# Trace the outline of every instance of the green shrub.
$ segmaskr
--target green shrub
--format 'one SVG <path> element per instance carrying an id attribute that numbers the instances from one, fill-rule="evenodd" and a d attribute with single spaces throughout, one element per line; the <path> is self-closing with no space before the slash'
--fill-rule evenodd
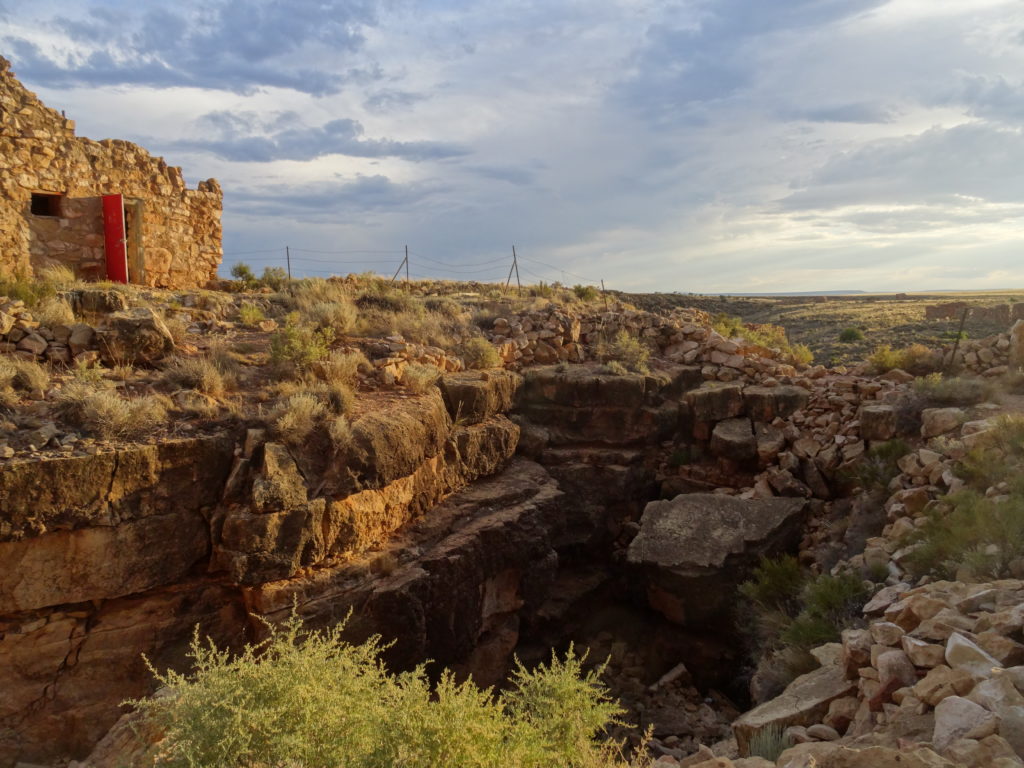
<path id="1" fill-rule="evenodd" d="M 256 283 L 256 278 L 250 266 L 243 262 L 239 262 L 231 267 L 230 273 L 232 277 L 248 286 Z"/>
<path id="2" fill-rule="evenodd" d="M 994 426 L 977 439 L 961 461 L 958 474 L 972 486 L 983 491 L 989 487 L 1010 479 L 1020 472 L 1020 468 L 1024 462 L 1024 415 L 1015 414 L 999 416 L 994 422 Z"/>
<path id="3" fill-rule="evenodd" d="M 555 294 L 555 290 L 553 286 L 542 281 L 539 281 L 538 284 L 527 287 L 528 294 L 533 297 L 546 298 L 552 298 Z"/>
<path id="4" fill-rule="evenodd" d="M 263 309 L 259 306 L 250 302 L 244 302 L 240 305 L 238 313 L 239 317 L 239 322 L 246 326 L 252 327 L 258 325 L 267 319 Z"/>
<path id="5" fill-rule="evenodd" d="M 237 654 L 200 642 L 197 632 L 191 646 L 192 671 L 186 674 L 149 668 L 168 695 L 129 702 L 166 736 L 161 745 L 161 764 L 169 768 L 279 766 L 303 766 L 307 768 L 392 768 L 397 765 L 430 768 L 609 768 L 626 765 L 618 745 L 595 740 L 622 712 L 599 680 L 603 667 L 586 673 L 571 647 L 564 660 L 557 658 L 531 672 L 518 665 L 507 688 L 496 693 L 477 688 L 471 680 L 458 684 L 451 672 L 442 672 L 436 685 L 431 686 L 423 666 L 400 674 L 389 673 L 380 658 L 384 647 L 377 636 L 357 646 L 342 639 L 342 627 L 305 634 L 294 617 L 283 629 L 271 631 L 268 639 Z"/>
<path id="6" fill-rule="evenodd" d="M 865 335 L 861 329 L 854 327 L 848 327 L 841 331 L 839 335 L 839 341 L 845 343 L 857 342 L 865 339 Z"/>
<path id="7" fill-rule="evenodd" d="M 594 286 L 586 285 L 575 285 L 572 290 L 576 297 L 582 301 L 587 302 L 596 300 L 600 295 L 599 291 Z"/>
<path id="8" fill-rule="evenodd" d="M 745 329 L 744 323 L 740 317 L 732 316 L 725 313 L 719 313 L 714 318 L 712 324 L 712 328 L 726 339 L 730 339 L 742 335 Z"/>
<path id="9" fill-rule="evenodd" d="M 611 359 L 622 364 L 630 371 L 645 374 L 649 372 L 647 364 L 651 351 L 636 337 L 621 329 L 613 339 L 608 352 Z"/>
<path id="10" fill-rule="evenodd" d="M 918 576 L 930 575 L 936 578 L 985 581 L 1015 576 L 1014 562 L 1024 557 L 1024 481 L 1018 479 L 1013 482 L 1006 499 L 996 501 L 972 490 L 965 490 L 950 497 L 930 514 L 923 528 L 911 534 L 909 541 L 914 547 L 906 562 L 910 572 Z"/>
<path id="11" fill-rule="evenodd" d="M 877 373 L 883 373 L 898 368 L 919 375 L 929 373 L 934 368 L 937 361 L 933 351 L 921 344 L 914 344 L 899 350 L 895 350 L 887 343 L 876 348 L 872 354 L 868 357 L 868 361 Z"/>
<path id="12" fill-rule="evenodd" d="M 289 282 L 287 271 L 281 267 L 266 267 L 259 281 L 261 285 L 269 288 L 275 291 L 281 291 Z"/>
<path id="13" fill-rule="evenodd" d="M 304 307 L 301 311 L 307 321 L 315 327 L 325 330 L 330 329 L 337 336 L 346 334 L 354 327 L 358 314 L 355 306 L 349 300 L 345 299 L 340 301 L 326 302 L 317 302 Z"/>
<path id="14" fill-rule="evenodd" d="M 503 365 L 502 359 L 494 345 L 482 337 L 474 337 L 462 344 L 461 355 L 467 368 L 472 369 L 483 369 L 499 367 Z"/>
<path id="15" fill-rule="evenodd" d="M 283 370 L 300 371 L 306 369 L 313 363 L 328 357 L 334 336 L 333 330 L 329 328 L 316 329 L 294 322 L 294 318 L 290 318 L 283 327 L 274 332 L 270 338 L 270 361 L 276 367 Z"/>
<path id="16" fill-rule="evenodd" d="M 773 559 L 763 559 L 752 575 L 752 579 L 740 585 L 739 591 L 752 608 L 752 620 L 748 622 L 746 631 L 751 641 L 754 655 L 766 654 L 772 659 L 773 675 L 782 687 L 795 677 L 812 667 L 809 651 L 816 646 L 839 639 L 841 631 L 855 623 L 869 594 L 860 577 L 851 573 L 813 575 L 800 567 L 796 559 L 790 556 Z"/>

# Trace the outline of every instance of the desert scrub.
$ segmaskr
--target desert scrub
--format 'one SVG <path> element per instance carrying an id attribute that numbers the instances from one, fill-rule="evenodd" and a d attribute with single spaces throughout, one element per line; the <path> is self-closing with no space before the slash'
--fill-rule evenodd
<path id="1" fill-rule="evenodd" d="M 886 491 L 889 484 L 900 472 L 897 461 L 912 451 L 910 447 L 902 438 L 873 444 L 852 467 L 844 470 L 846 478 L 858 484 L 867 493 L 880 493 Z"/>
<path id="2" fill-rule="evenodd" d="M 356 307 L 347 298 L 343 300 L 327 302 L 316 302 L 299 309 L 307 323 L 319 329 L 332 331 L 336 337 L 348 333 L 355 325 L 358 314 Z"/>
<path id="3" fill-rule="evenodd" d="M 213 397 L 219 397 L 224 395 L 228 387 L 225 375 L 211 359 L 206 357 L 186 357 L 180 356 L 171 360 L 164 370 L 163 379 L 168 383 L 178 388 L 197 390 Z"/>
<path id="4" fill-rule="evenodd" d="M 790 680 L 816 666 L 808 652 L 817 645 L 838 640 L 842 630 L 854 624 L 869 596 L 868 590 L 861 578 L 853 573 L 815 575 L 802 568 L 793 556 L 784 556 L 774 559 L 762 559 L 751 579 L 740 585 L 739 592 L 748 602 L 746 607 L 751 616 L 748 633 L 754 656 L 765 654 L 780 668 L 774 671 L 783 686 Z"/>
<path id="5" fill-rule="evenodd" d="M 913 383 L 914 391 L 922 398 L 926 407 L 967 406 L 983 402 L 991 397 L 994 389 L 991 383 L 985 379 L 961 377 L 945 378 L 939 373 L 932 373 L 916 379 Z"/>
<path id="6" fill-rule="evenodd" d="M 251 327 L 257 326 L 267 319 L 263 309 L 259 306 L 250 302 L 244 302 L 239 306 L 238 315 L 239 322 L 243 325 Z"/>
<path id="7" fill-rule="evenodd" d="M 507 687 L 498 692 L 480 689 L 470 680 L 459 684 L 452 673 L 443 670 L 432 685 L 422 664 L 409 672 L 391 674 L 380 659 L 385 646 L 377 636 L 357 645 L 344 640 L 342 625 L 319 632 L 305 632 L 294 617 L 281 628 L 268 627 L 268 640 L 234 654 L 194 637 L 189 655 L 193 669 L 188 673 L 160 672 L 147 660 L 151 672 L 168 694 L 130 702 L 167 737 L 161 744 L 161 764 L 170 768 L 196 767 L 305 766 L 309 768 L 390 768 L 403 765 L 424 768 L 609 768 L 627 765 L 619 745 L 596 740 L 623 712 L 599 679 L 603 666 L 588 672 L 572 649 L 531 671 L 518 664 Z"/>
<path id="8" fill-rule="evenodd" d="M 992 427 L 976 438 L 974 444 L 962 459 L 957 473 L 971 486 L 981 491 L 1015 477 L 1024 465 L 1024 414 L 1002 415 L 994 420 Z"/>
<path id="9" fill-rule="evenodd" d="M 913 344 L 897 351 L 888 344 L 878 346 L 869 357 L 868 361 L 876 373 L 882 373 L 898 368 L 917 375 L 922 375 L 932 372 L 939 362 L 932 350 L 920 344 Z"/>
<path id="10" fill-rule="evenodd" d="M 436 384 L 442 373 L 434 366 L 414 363 L 406 366 L 402 374 L 401 382 L 412 394 L 423 394 Z"/>
<path id="11" fill-rule="evenodd" d="M 624 366 L 630 371 L 645 374 L 649 371 L 647 363 L 650 356 L 650 350 L 635 336 L 631 335 L 624 330 L 619 330 L 610 344 L 608 354 L 612 361 L 618 362 Z"/>
<path id="12" fill-rule="evenodd" d="M 461 356 L 467 368 L 472 369 L 483 369 L 499 367 L 504 363 L 495 346 L 482 337 L 475 337 L 466 341 L 461 347 Z"/>
<path id="13" fill-rule="evenodd" d="M 0 360 L 0 387 L 13 389 L 32 394 L 40 395 L 49 388 L 50 376 L 46 368 L 34 361 L 28 360 L 13 356 L 2 356 Z"/>
<path id="14" fill-rule="evenodd" d="M 593 301 L 599 298 L 599 292 L 594 286 L 586 285 L 576 285 L 572 287 L 573 293 L 580 301 L 587 302 Z"/>
<path id="15" fill-rule="evenodd" d="M 313 368 L 314 372 L 322 379 L 329 382 L 334 381 L 352 385 L 357 381 L 360 373 L 368 373 L 373 370 L 373 366 L 361 350 L 342 351 L 337 350 L 330 353 L 327 358 L 318 362 Z"/>
<path id="16" fill-rule="evenodd" d="M 162 399 L 152 394 L 130 399 L 122 398 L 115 390 L 96 386 L 87 382 L 75 380 L 65 385 L 56 402 L 57 413 L 66 420 L 104 439 L 138 440 L 153 434 L 167 420 L 167 409 Z"/>
<path id="17" fill-rule="evenodd" d="M 865 333 L 859 328 L 853 327 L 849 327 L 842 330 L 839 335 L 839 341 L 843 343 L 850 343 L 865 340 Z"/>
<path id="18" fill-rule="evenodd" d="M 313 363 L 325 359 L 330 353 L 330 345 L 334 339 L 333 329 L 316 329 L 299 323 L 294 316 L 289 316 L 286 320 L 284 327 L 277 330 L 270 336 L 270 363 L 281 372 L 293 374 L 305 370 Z"/>
<path id="19" fill-rule="evenodd" d="M 912 548 L 907 560 L 907 568 L 913 575 L 961 581 L 984 581 L 1007 578 L 1018 578 L 1024 568 L 1024 481 L 1018 477 L 1010 485 L 1003 498 L 987 498 L 979 492 L 968 489 L 948 497 L 931 512 L 924 526 L 910 535 L 904 544 Z"/>
<path id="20" fill-rule="evenodd" d="M 813 360 L 813 352 L 805 345 L 791 343 L 783 327 L 771 324 L 744 324 L 741 318 L 722 313 L 715 317 L 712 327 L 726 339 L 741 338 L 749 345 L 768 350 L 797 365 L 810 364 Z"/>
<path id="21" fill-rule="evenodd" d="M 300 445 L 306 440 L 326 415 L 327 410 L 324 404 L 315 394 L 302 392 L 290 396 L 282 400 L 271 413 L 270 424 L 272 433 L 284 443 L 293 446 Z"/>

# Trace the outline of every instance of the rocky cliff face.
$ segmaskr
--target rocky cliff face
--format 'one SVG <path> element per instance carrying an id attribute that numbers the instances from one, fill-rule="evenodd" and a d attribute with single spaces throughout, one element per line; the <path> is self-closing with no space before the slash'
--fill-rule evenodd
<path id="1" fill-rule="evenodd" d="M 313 622 L 337 620 L 355 605 L 353 629 L 403 638 L 395 659 L 419 661 L 428 656 L 471 669 L 488 663 L 489 643 L 504 649 L 515 641 L 515 615 L 536 598 L 545 571 L 534 566 L 551 556 L 548 527 L 539 523 L 560 493 L 540 467 L 526 463 L 462 500 L 457 491 L 502 470 L 515 452 L 520 428 L 497 412 L 509 407 L 519 376 L 496 372 L 474 386 L 449 387 L 447 406 L 438 389 L 418 398 L 392 398 L 354 420 L 352 444 L 342 454 L 318 445 L 291 447 L 267 441 L 261 429 L 219 434 L 74 457 L 6 462 L 0 470 L 0 503 L 6 512 L 0 538 L 0 688 L 0 764 L 85 754 L 120 715 L 119 702 L 147 692 L 152 684 L 141 654 L 160 666 L 181 666 L 194 626 L 229 648 L 256 637 L 254 616 L 281 617 L 294 605 Z M 463 393 L 483 391 L 479 403 Z"/>

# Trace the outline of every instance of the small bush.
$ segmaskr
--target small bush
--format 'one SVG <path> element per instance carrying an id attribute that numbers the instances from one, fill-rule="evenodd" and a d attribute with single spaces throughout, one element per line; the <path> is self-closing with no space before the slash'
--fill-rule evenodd
<path id="1" fill-rule="evenodd" d="M 647 364 L 651 351 L 636 337 L 631 335 L 624 330 L 620 330 L 615 336 L 610 346 L 609 354 L 612 359 L 619 362 L 629 370 L 638 373 L 646 374 L 649 370 Z"/>
<path id="2" fill-rule="evenodd" d="M 596 300 L 600 295 L 599 291 L 594 286 L 586 285 L 575 285 L 572 290 L 576 297 L 582 301 L 587 302 Z"/>
<path id="3" fill-rule="evenodd" d="M 723 313 L 719 313 L 714 318 L 712 324 L 713 329 L 726 339 L 730 339 L 743 334 L 745 327 L 741 318 Z"/>
<path id="4" fill-rule="evenodd" d="M 850 343 L 865 340 L 865 334 L 861 329 L 854 327 L 849 327 L 842 330 L 839 335 L 839 341 L 845 343 Z"/>
<path id="5" fill-rule="evenodd" d="M 268 640 L 234 653 L 193 638 L 189 655 L 194 667 L 189 674 L 151 671 L 168 695 L 129 702 L 141 711 L 145 722 L 167 734 L 161 746 L 161 764 L 173 768 L 192 766 L 349 766 L 361 768 L 390 768 L 401 765 L 429 768 L 480 768 L 487 765 L 514 768 L 626 768 L 620 745 L 595 740 L 622 712 L 600 680 L 603 667 L 584 673 L 583 662 L 573 651 L 531 671 L 517 665 L 508 687 L 496 692 L 479 690 L 472 681 L 459 683 L 445 670 L 432 686 L 423 666 L 396 675 L 388 672 L 380 657 L 385 647 L 376 636 L 357 646 L 342 639 L 342 626 L 320 632 L 304 632 L 295 617 L 281 629 L 270 628 Z"/>
<path id="6" fill-rule="evenodd" d="M 467 368 L 474 369 L 483 369 L 499 367 L 504 363 L 495 346 L 482 337 L 475 337 L 470 339 L 462 346 L 461 355 Z"/>
<path id="7" fill-rule="evenodd" d="M 914 380 L 914 390 L 924 400 L 925 407 L 966 406 L 983 402 L 991 397 L 993 390 L 991 383 L 985 379 L 960 377 L 944 378 L 940 373 L 934 373 Z"/>
<path id="8" fill-rule="evenodd" d="M 935 354 L 928 348 L 920 344 L 914 344 L 900 350 L 895 350 L 887 343 L 876 348 L 872 354 L 867 358 L 876 373 L 883 373 L 898 368 L 919 375 L 931 372 L 937 362 Z"/>
<path id="9" fill-rule="evenodd" d="M 306 307 L 301 311 L 310 324 L 320 329 L 331 330 L 336 337 L 348 333 L 355 325 L 358 315 L 356 308 L 348 299 L 343 301 L 323 302 L 316 302 Z"/>
<path id="10" fill-rule="evenodd" d="M 167 419 L 166 407 L 160 398 L 150 395 L 132 399 L 124 399 L 113 390 L 101 388 L 81 381 L 73 381 L 66 385 L 57 402 L 58 413 L 71 422 L 104 439 L 138 440 L 153 434 Z"/>
<path id="11" fill-rule="evenodd" d="M 909 543 L 914 545 L 907 561 L 908 570 L 916 576 L 930 575 L 936 578 L 962 580 L 968 578 L 979 581 L 1009 578 L 1015 576 L 1013 564 L 1024 556 L 1024 482 L 1018 478 L 1013 482 L 1006 499 L 994 500 L 972 490 L 966 490 L 947 498 L 946 504 L 933 511 L 924 527 L 910 535 Z"/>
<path id="12" fill-rule="evenodd" d="M 271 427 L 274 435 L 289 445 L 301 445 L 318 425 L 327 412 L 325 406 L 314 394 L 300 393 L 288 397 L 275 408 L 271 415 Z"/>
<path id="13" fill-rule="evenodd" d="M 243 262 L 239 262 L 232 266 L 230 273 L 232 277 L 248 286 L 252 285 L 256 283 L 256 277 L 249 265 Z"/>
<path id="14" fill-rule="evenodd" d="M 858 575 L 850 573 L 814 575 L 800 568 L 795 558 L 784 556 L 774 560 L 763 559 L 753 574 L 753 578 L 740 586 L 739 593 L 748 599 L 753 609 L 753 617 L 747 631 L 753 643 L 754 654 L 768 653 L 781 666 L 774 675 L 783 686 L 807 669 L 809 650 L 818 645 L 839 639 L 841 631 L 855 623 L 868 596 L 868 591 Z"/>
<path id="15" fill-rule="evenodd" d="M 43 278 L 35 278 L 19 273 L 12 276 L 0 276 L 0 296 L 6 296 L 12 299 L 23 301 L 28 308 L 32 309 L 39 305 L 42 300 L 54 296 L 58 287 L 53 283 Z"/>
<path id="16" fill-rule="evenodd" d="M 401 381 L 403 385 L 407 387 L 410 392 L 414 394 L 423 394 L 436 384 L 442 373 L 435 366 L 419 364 L 410 364 L 405 367 Z"/>
<path id="17" fill-rule="evenodd" d="M 994 426 L 985 432 L 974 444 L 961 461 L 958 474 L 974 487 L 983 491 L 989 487 L 1010 479 L 1019 473 L 1019 469 L 1024 462 L 1024 416 L 1018 414 L 1002 416 L 995 420 Z"/>
<path id="18" fill-rule="evenodd" d="M 328 357 L 330 350 L 330 345 L 334 338 L 334 332 L 330 329 L 315 329 L 305 325 L 299 325 L 290 319 L 284 327 L 274 332 L 270 338 L 270 359 L 272 364 L 279 369 L 294 372 L 306 369 L 313 363 Z"/>
<path id="19" fill-rule="evenodd" d="M 263 309 L 257 305 L 250 302 L 244 302 L 240 305 L 238 313 L 239 317 L 239 322 L 246 326 L 253 327 L 258 325 L 267 319 Z"/>
<path id="20" fill-rule="evenodd" d="M 539 281 L 538 284 L 527 287 L 528 295 L 533 297 L 550 298 L 555 295 L 555 290 L 553 286 L 542 281 Z"/>
<path id="21" fill-rule="evenodd" d="M 453 319 L 461 318 L 464 313 L 463 307 L 457 302 L 447 297 L 429 297 L 424 300 L 424 306 L 428 312 L 432 312 Z"/>
<path id="22" fill-rule="evenodd" d="M 372 371 L 373 366 L 361 350 L 352 351 L 334 351 L 324 360 L 320 361 L 316 368 L 317 373 L 324 381 L 337 381 L 351 385 L 356 382 L 360 373 Z"/>
<path id="23" fill-rule="evenodd" d="M 287 285 L 289 280 L 287 272 L 283 267 L 265 267 L 259 282 L 263 286 L 267 287 L 275 291 L 280 291 Z"/>

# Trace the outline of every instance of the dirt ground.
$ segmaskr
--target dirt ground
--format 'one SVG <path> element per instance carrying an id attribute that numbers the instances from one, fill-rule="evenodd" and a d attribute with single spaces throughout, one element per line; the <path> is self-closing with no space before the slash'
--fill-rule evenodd
<path id="1" fill-rule="evenodd" d="M 983 307 L 1024 301 L 1024 291 L 1001 292 L 914 294 L 862 294 L 834 296 L 747 297 L 711 296 L 684 294 L 621 294 L 622 299 L 646 310 L 667 310 L 677 306 L 693 306 L 715 315 L 722 313 L 740 317 L 745 323 L 771 323 L 784 327 L 791 342 L 807 345 L 815 355 L 815 362 L 834 365 L 862 360 L 881 344 L 888 344 L 897 349 L 917 342 L 933 348 L 954 341 L 961 319 L 925 320 L 925 306 L 960 301 Z M 1001 325 L 976 320 L 968 316 L 964 329 L 967 338 L 980 338 L 1008 330 Z M 862 341 L 840 342 L 840 332 L 848 328 L 856 328 L 864 334 Z"/>

